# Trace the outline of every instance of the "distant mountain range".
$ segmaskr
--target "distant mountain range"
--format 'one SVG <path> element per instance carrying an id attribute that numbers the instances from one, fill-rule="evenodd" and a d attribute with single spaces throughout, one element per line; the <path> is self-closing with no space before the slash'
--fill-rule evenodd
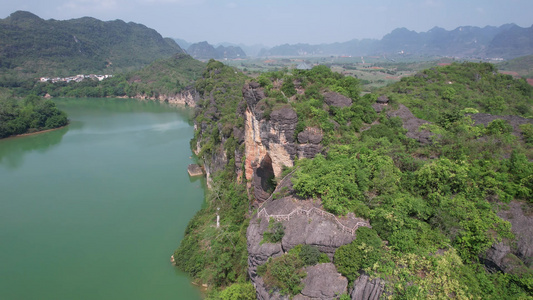
<path id="1" fill-rule="evenodd" d="M 44 20 L 29 12 L 18 11 L 4 19 L 0 19 L 0 70 L 22 70 L 26 73 L 34 75 L 51 76 L 65 76 L 84 73 L 112 73 L 137 69 L 147 65 L 156 59 L 167 58 L 175 54 L 184 52 L 175 41 L 169 38 L 163 38 L 158 32 L 143 25 L 119 20 L 106 22 L 88 17 L 63 21 L 52 20 Z"/>
<path id="2" fill-rule="evenodd" d="M 533 54 L 533 27 L 523 28 L 513 24 L 507 24 L 499 27 L 487 26 L 483 28 L 468 26 L 459 27 L 450 31 L 437 27 L 425 32 L 418 33 L 404 28 L 399 28 L 386 35 L 380 40 L 374 39 L 352 40 L 348 42 L 316 45 L 304 44 L 286 44 L 267 49 L 262 49 L 257 55 L 261 57 L 272 56 L 326 56 L 335 55 L 356 56 L 402 54 L 449 56 L 465 58 L 503 58 L 508 59 Z"/>
<path id="3" fill-rule="evenodd" d="M 513 24 L 508 24 L 497 27 L 489 26 L 482 28 L 469 26 L 459 27 L 450 31 L 436 27 L 426 32 L 419 33 L 403 28 L 396 29 L 379 40 L 372 39 L 352 40 L 347 42 L 315 45 L 305 44 L 286 44 L 259 51 L 259 45 L 249 46 L 226 43 L 214 45 L 204 42 L 191 44 L 183 40 L 164 38 L 157 32 L 141 24 L 129 23 L 119 20 L 105 22 L 89 17 L 60 21 L 52 19 L 45 20 L 27 11 L 18 11 L 4 19 L 0 19 L 0 74 L 3 78 L 20 77 L 33 78 L 39 76 L 54 76 L 63 77 L 79 74 L 111 74 L 139 69 L 158 59 L 167 58 L 179 53 L 184 53 L 185 46 L 190 55 L 198 59 L 232 59 L 253 56 L 329 56 L 334 55 L 357 56 L 380 55 L 422 55 L 451 56 L 463 58 L 500 58 L 509 59 L 533 54 L 533 27 L 523 28 Z M 181 43 L 184 47 L 180 47 L 177 42 Z"/>
<path id="4" fill-rule="evenodd" d="M 224 46 L 220 45 L 216 48 L 205 41 L 200 43 L 191 44 L 187 49 L 187 53 L 194 58 L 199 59 L 227 59 L 246 58 L 246 54 L 240 47 L 236 46 Z"/>
<path id="5" fill-rule="evenodd" d="M 212 46 L 216 48 L 220 46 L 229 47 L 231 46 L 235 47 L 239 47 L 244 52 L 246 56 L 256 57 L 261 50 L 265 48 L 265 46 L 261 44 L 250 45 L 246 45 L 242 43 L 238 44 L 226 42 L 225 42 L 217 44 L 213 44 Z M 174 38 L 174 41 L 183 49 L 188 49 L 191 45 L 195 44 L 179 38 Z"/>

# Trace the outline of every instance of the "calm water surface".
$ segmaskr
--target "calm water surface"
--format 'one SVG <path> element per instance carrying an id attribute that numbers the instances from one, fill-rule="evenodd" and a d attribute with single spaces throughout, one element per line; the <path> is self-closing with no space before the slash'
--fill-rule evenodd
<path id="1" fill-rule="evenodd" d="M 37 135 L 0 140 L 0 299 L 200 299 L 200 294 L 190 283 L 188 277 L 170 265 L 169 258 L 181 240 L 187 223 L 202 205 L 204 180 L 190 180 L 185 167 L 191 163 L 189 141 L 193 135 L 193 130 L 187 119 L 191 111 L 176 109 L 160 104 L 117 99 L 61 99 L 56 101 L 57 105 L 68 113 L 71 124 L 66 128 Z"/>

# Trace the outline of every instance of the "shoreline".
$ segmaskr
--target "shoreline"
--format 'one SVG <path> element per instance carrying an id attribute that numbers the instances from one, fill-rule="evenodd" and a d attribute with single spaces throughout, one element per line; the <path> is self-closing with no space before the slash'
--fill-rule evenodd
<path id="1" fill-rule="evenodd" d="M 30 133 L 26 133 L 15 135 L 13 135 L 0 139 L 3 140 L 14 138 L 17 138 L 22 137 L 35 135 L 39 134 L 53 131 L 61 129 L 67 127 L 71 123 L 67 123 L 69 124 L 60 127 L 49 129 L 38 131 Z"/>

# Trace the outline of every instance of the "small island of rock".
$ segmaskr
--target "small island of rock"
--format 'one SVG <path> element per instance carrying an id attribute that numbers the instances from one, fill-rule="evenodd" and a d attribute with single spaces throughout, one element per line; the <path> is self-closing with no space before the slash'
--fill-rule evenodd
<path id="1" fill-rule="evenodd" d="M 187 169 L 189 174 L 189 176 L 193 177 L 198 176 L 199 176 L 203 175 L 203 171 L 201 167 L 197 164 L 190 164 Z"/>

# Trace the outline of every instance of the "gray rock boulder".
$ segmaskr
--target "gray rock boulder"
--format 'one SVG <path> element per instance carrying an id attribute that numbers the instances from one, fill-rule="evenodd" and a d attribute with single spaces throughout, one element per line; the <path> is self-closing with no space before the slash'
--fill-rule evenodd
<path id="1" fill-rule="evenodd" d="M 317 128 L 313 127 L 309 127 L 304 130 L 298 134 L 298 142 L 302 144 L 308 144 L 306 143 L 314 144 L 318 144 L 322 141 L 323 137 L 323 134 L 321 130 Z"/>
<path id="2" fill-rule="evenodd" d="M 258 266 L 267 262 L 268 258 L 283 255 L 283 250 L 280 243 L 275 244 L 269 243 L 260 244 L 263 238 L 263 233 L 268 229 L 268 220 L 259 219 L 255 219 L 250 222 L 247 231 L 247 242 L 248 256 L 249 274 L 253 281 L 257 276 L 256 271 Z"/>
<path id="3" fill-rule="evenodd" d="M 424 124 L 428 124 L 431 122 L 424 120 L 420 119 L 414 116 L 412 112 L 404 105 L 400 104 L 398 109 L 387 114 L 388 118 L 396 117 L 400 117 L 403 123 L 403 127 L 409 131 L 406 134 L 407 137 L 417 140 L 422 144 L 429 144 L 431 141 L 431 133 L 427 130 L 419 130 L 419 127 Z"/>
<path id="4" fill-rule="evenodd" d="M 258 299 L 285 299 L 274 291 L 267 290 L 261 278 L 257 273 L 257 267 L 267 262 L 268 258 L 280 256 L 299 244 L 313 245 L 326 254 L 332 259 L 335 251 L 339 247 L 349 243 L 355 239 L 355 230 L 360 226 L 370 226 L 368 222 L 351 214 L 344 217 L 336 217 L 322 210 L 320 200 L 303 200 L 295 198 L 290 195 L 276 200 L 271 197 L 258 208 L 258 213 L 253 216 L 247 231 L 248 263 L 248 270 L 250 278 L 256 288 Z M 346 291 L 346 279 L 338 274 L 333 264 L 323 264 L 307 268 L 308 275 L 305 279 L 306 288 L 295 299 L 333 299 L 336 291 L 342 293 Z M 284 224 L 285 233 L 281 243 L 272 244 L 268 243 L 261 244 L 264 232 L 268 229 L 269 219 L 273 219 Z M 284 179 L 279 186 L 287 188 Z M 274 193 L 282 193 L 279 188 Z"/>
<path id="5" fill-rule="evenodd" d="M 505 241 L 492 245 L 482 258 L 486 267 L 492 271 L 501 271 L 507 273 L 519 273 L 533 268 L 533 216 L 524 211 L 523 206 L 528 205 L 517 201 L 512 201 L 508 206 L 509 210 L 503 210 L 498 212 L 499 217 L 511 223 L 511 230 L 516 238 L 516 242 L 510 241 Z"/>
<path id="6" fill-rule="evenodd" d="M 383 293 L 384 289 L 384 282 L 379 278 L 377 278 L 370 280 L 369 275 L 364 274 L 359 276 L 354 283 L 353 289 L 350 295 L 352 300 L 378 300 Z"/>
<path id="7" fill-rule="evenodd" d="M 283 107 L 272 112 L 270 116 L 270 122 L 277 132 L 283 133 L 287 142 L 292 143 L 294 142 L 294 134 L 296 126 L 298 119 L 296 112 L 288 105 L 283 106 Z"/>
<path id="8" fill-rule="evenodd" d="M 325 263 L 312 266 L 306 268 L 307 277 L 303 279 L 304 287 L 300 294 L 293 299 L 336 299 L 340 295 L 347 292 L 347 288 L 348 282 L 347 278 L 338 273 L 335 267 L 332 263 Z"/>
<path id="9" fill-rule="evenodd" d="M 533 119 L 529 119 L 518 116 L 507 115 L 507 116 L 498 115 L 494 115 L 482 113 L 477 113 L 479 114 L 474 114 L 470 115 L 471 119 L 473 120 L 475 125 L 482 124 L 486 126 L 491 122 L 497 119 L 501 119 L 506 121 L 513 129 L 512 135 L 520 136 L 521 131 L 519 126 L 525 124 L 533 124 Z"/>
<path id="10" fill-rule="evenodd" d="M 352 105 L 352 100 L 349 98 L 345 96 L 335 92 L 328 92 L 324 93 L 324 102 L 329 105 L 342 108 L 343 107 L 347 107 Z"/>

